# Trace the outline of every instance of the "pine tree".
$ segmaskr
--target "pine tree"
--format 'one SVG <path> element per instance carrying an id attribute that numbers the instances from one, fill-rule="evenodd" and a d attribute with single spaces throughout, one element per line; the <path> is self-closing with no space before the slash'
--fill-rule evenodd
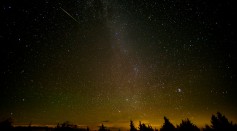
<path id="1" fill-rule="evenodd" d="M 165 121 L 163 125 L 160 130 L 161 131 L 175 131 L 175 126 L 170 122 L 168 118 L 164 117 L 164 121 Z"/>
<path id="2" fill-rule="evenodd" d="M 130 131 L 137 131 L 137 130 L 134 125 L 133 121 L 131 119 L 130 124 Z"/>
<path id="3" fill-rule="evenodd" d="M 185 120 L 182 120 L 182 122 L 177 128 L 178 131 L 199 131 L 201 130 L 188 119 Z"/>

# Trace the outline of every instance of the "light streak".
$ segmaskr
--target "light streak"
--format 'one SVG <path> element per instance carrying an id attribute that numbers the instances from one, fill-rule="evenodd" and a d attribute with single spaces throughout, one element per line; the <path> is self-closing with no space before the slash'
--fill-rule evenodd
<path id="1" fill-rule="evenodd" d="M 76 22 L 80 24 L 79 21 L 76 20 L 72 15 L 62 8 L 60 6 L 60 9 L 70 17 Z"/>

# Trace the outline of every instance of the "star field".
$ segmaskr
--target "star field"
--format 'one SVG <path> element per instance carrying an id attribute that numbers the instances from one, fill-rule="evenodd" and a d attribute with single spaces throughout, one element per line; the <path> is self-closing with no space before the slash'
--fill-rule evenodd
<path id="1" fill-rule="evenodd" d="M 0 118 L 13 117 L 16 124 L 27 124 L 31 122 L 44 125 L 54 124 L 68 120 L 74 123 L 91 127 L 95 127 L 105 120 L 110 127 L 128 127 L 130 120 L 147 122 L 158 127 L 163 123 L 163 116 L 167 116 L 177 125 L 183 118 L 188 118 L 199 126 L 203 126 L 209 123 L 210 115 L 218 111 L 222 112 L 235 122 L 237 121 L 236 82 L 236 54 L 235 50 L 236 38 L 236 31 L 234 27 L 235 8 L 231 1 L 219 2 L 209 2 L 201 0 L 196 2 L 167 0 L 92 0 L 50 1 L 46 0 L 40 1 L 22 1 L 8 0 L 0 3 L 0 20 L 1 66 L 0 75 L 1 79 L 0 104 Z"/>

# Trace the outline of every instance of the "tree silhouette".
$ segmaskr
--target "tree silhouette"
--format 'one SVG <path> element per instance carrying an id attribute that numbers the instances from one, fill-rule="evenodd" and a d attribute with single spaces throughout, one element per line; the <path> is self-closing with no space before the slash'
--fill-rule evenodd
<path id="1" fill-rule="evenodd" d="M 105 129 L 107 128 L 103 125 L 103 122 L 98 131 L 109 131 L 109 129 Z"/>
<path id="2" fill-rule="evenodd" d="M 149 125 L 147 126 L 143 123 L 140 122 L 139 125 L 139 130 L 142 131 L 154 131 L 152 127 L 152 126 Z"/>
<path id="3" fill-rule="evenodd" d="M 136 129 L 132 120 L 130 120 L 130 131 L 137 131 L 137 129 Z"/>
<path id="4" fill-rule="evenodd" d="M 161 131 L 175 131 L 176 130 L 174 125 L 170 122 L 168 118 L 164 117 L 164 121 L 165 121 L 163 125 L 160 130 Z"/>
<path id="5" fill-rule="evenodd" d="M 0 130 L 9 130 L 13 128 L 13 119 L 11 118 L 9 118 L 1 122 L 0 123 Z"/>
<path id="6" fill-rule="evenodd" d="M 177 130 L 180 131 L 200 131 L 200 130 L 197 126 L 192 123 L 191 122 L 189 119 L 185 119 L 187 120 L 182 120 L 181 124 L 178 126 L 177 125 Z"/>
<path id="7" fill-rule="evenodd" d="M 58 123 L 55 129 L 57 131 L 71 131 L 78 130 L 77 125 L 74 125 L 69 122 L 70 121 L 66 121 L 61 124 Z"/>
<path id="8" fill-rule="evenodd" d="M 204 127 L 203 131 L 213 131 L 213 130 L 209 125 L 205 125 L 205 129 Z"/>
<path id="9" fill-rule="evenodd" d="M 219 112 L 218 111 L 216 116 L 214 115 L 212 115 L 211 120 L 211 126 L 206 125 L 205 129 L 203 130 L 206 131 L 237 131 L 237 125 L 232 123 L 233 122 L 229 122 L 227 118 Z"/>

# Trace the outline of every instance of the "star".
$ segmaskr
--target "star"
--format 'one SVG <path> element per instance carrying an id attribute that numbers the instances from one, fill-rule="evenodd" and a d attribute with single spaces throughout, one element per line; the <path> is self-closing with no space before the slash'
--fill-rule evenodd
<path id="1" fill-rule="evenodd" d="M 177 90 L 180 94 L 182 91 L 179 87 Z"/>

